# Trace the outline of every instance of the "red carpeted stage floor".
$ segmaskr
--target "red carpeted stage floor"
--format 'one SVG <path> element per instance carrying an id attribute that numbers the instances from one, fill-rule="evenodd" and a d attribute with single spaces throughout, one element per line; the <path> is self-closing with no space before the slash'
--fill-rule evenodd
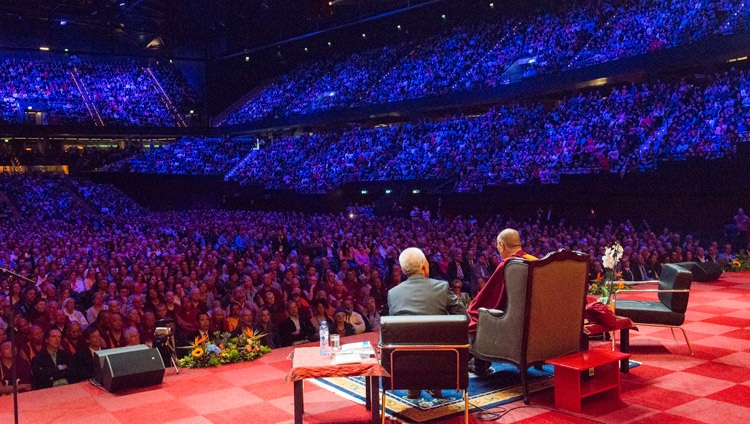
<path id="1" fill-rule="evenodd" d="M 676 343 L 668 329 L 645 327 L 631 335 L 631 353 L 642 365 L 622 375 L 622 403 L 594 398 L 584 401 L 583 414 L 578 418 L 567 414 L 534 407 L 554 408 L 553 391 L 547 390 L 531 397 L 532 407 L 512 410 L 498 422 L 549 423 L 598 421 L 610 423 L 750 423 L 750 273 L 735 274 L 725 273 L 718 283 L 693 283 L 685 327 L 695 350 L 695 356 L 690 356 L 680 333 Z M 287 357 L 291 348 L 277 350 L 254 362 L 200 370 L 183 370 L 177 375 L 169 368 L 162 385 L 130 392 L 111 394 L 85 383 L 27 393 L 19 394 L 20 422 L 32 424 L 61 423 L 238 423 L 293 423 L 293 383 L 283 381 L 291 365 Z M 305 423 L 364 423 L 369 421 L 369 412 L 363 407 L 308 382 L 305 386 Z M 0 397 L 0 423 L 13 423 L 12 396 Z M 439 421 L 443 423 L 460 423 L 462 416 Z M 608 348 L 607 344 L 592 342 L 592 348 Z M 523 406 L 522 402 L 505 405 L 507 409 Z M 472 415 L 471 422 L 481 422 Z"/>

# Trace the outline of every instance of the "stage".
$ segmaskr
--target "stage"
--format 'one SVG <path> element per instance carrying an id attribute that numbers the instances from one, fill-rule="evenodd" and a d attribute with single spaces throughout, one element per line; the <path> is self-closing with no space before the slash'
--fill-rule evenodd
<path id="1" fill-rule="evenodd" d="M 589 399 L 583 406 L 583 416 L 609 423 L 635 423 L 696 422 L 701 423 L 750 422 L 750 273 L 725 273 L 717 283 L 693 283 L 685 326 L 695 350 L 695 356 L 690 356 L 681 334 L 675 342 L 668 329 L 644 328 L 631 335 L 631 354 L 642 365 L 622 375 L 622 402 L 618 403 Z M 64 423 L 238 423 L 294 423 L 293 383 L 284 379 L 292 366 L 288 357 L 293 348 L 276 349 L 257 361 L 206 369 L 183 369 L 176 375 L 173 368 L 167 368 L 163 384 L 135 391 L 112 394 L 85 383 L 19 394 L 20 422 L 31 424 Z M 339 396 L 310 382 L 305 382 L 305 423 L 367 423 L 371 415 L 362 405 Z M 502 422 L 584 422 L 558 412 L 540 408 L 554 407 L 553 390 L 544 390 L 531 396 L 531 408 L 516 409 L 502 418 Z M 0 423 L 13 423 L 12 396 L 0 397 Z M 348 337 L 346 342 L 366 339 L 375 340 L 375 334 Z M 454 417 L 438 421 L 442 423 L 458 423 L 462 419 Z M 592 348 L 608 348 L 608 343 L 592 342 Z M 508 409 L 524 405 L 521 401 L 503 405 Z M 470 422 L 479 422 L 472 413 Z"/>
<path id="2" fill-rule="evenodd" d="M 291 367 L 291 361 L 287 359 L 294 347 L 276 349 L 256 361 L 199 369 L 182 369 L 176 375 L 174 368 L 167 368 L 162 385 L 111 394 L 86 382 L 71 385 L 19 394 L 19 423 L 35 424 L 56 423 L 131 423 L 136 421 L 150 423 L 227 423 L 231 422 L 274 423 L 294 423 L 293 382 L 284 380 Z M 363 406 L 337 396 L 307 381 L 304 385 L 305 397 L 305 422 L 368 422 L 371 414 Z M 0 398 L 0 423 L 13 423 L 12 395 Z M 370 333 L 347 338 L 347 342 L 362 340 L 377 341 L 377 334 Z"/>

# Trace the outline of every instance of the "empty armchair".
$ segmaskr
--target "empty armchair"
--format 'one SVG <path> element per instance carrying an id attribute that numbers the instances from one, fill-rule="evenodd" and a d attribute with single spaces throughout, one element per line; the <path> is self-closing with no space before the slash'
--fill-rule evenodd
<path id="1" fill-rule="evenodd" d="M 504 270 L 507 298 L 507 307 L 505 311 L 480 309 L 476 336 L 472 348 L 472 353 L 478 358 L 489 361 L 511 363 L 519 368 L 524 392 L 524 402 L 528 404 L 527 370 L 529 366 L 542 364 L 547 360 L 579 351 L 583 335 L 583 316 L 587 287 L 588 257 L 582 253 L 562 250 L 550 254 L 539 260 L 512 259 L 507 262 Z"/>
<path id="2" fill-rule="evenodd" d="M 684 336 L 691 355 L 694 353 L 685 330 L 681 327 L 684 322 L 692 279 L 692 272 L 676 264 L 664 264 L 658 283 L 658 289 L 643 289 L 620 291 L 616 293 L 616 315 L 629 318 L 638 325 L 662 326 L 670 328 L 674 338 L 674 329 L 677 328 L 681 330 Z M 628 300 L 623 300 L 618 297 L 625 295 L 641 294 L 639 293 L 658 293 L 658 301 Z"/>
<path id="3" fill-rule="evenodd" d="M 404 315 L 382 317 L 380 337 L 381 353 L 381 365 L 391 376 L 382 378 L 382 417 L 385 421 L 386 390 L 433 390 L 450 389 L 463 391 L 465 414 L 465 422 L 468 423 L 468 347 L 468 317 L 464 315 L 429 315 L 415 316 Z"/>

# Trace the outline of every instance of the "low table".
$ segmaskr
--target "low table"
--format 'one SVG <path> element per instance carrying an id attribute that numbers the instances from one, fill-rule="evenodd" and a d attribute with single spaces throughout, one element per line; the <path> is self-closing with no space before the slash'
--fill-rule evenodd
<path id="1" fill-rule="evenodd" d="M 371 411 L 372 423 L 380 423 L 379 393 L 380 377 L 389 375 L 387 371 L 380 366 L 377 358 L 367 358 L 360 363 L 336 365 L 332 363 L 332 356 L 322 357 L 318 346 L 314 347 L 298 347 L 289 355 L 293 366 L 285 379 L 294 381 L 294 394 L 295 424 L 302 424 L 302 416 L 304 412 L 303 397 L 303 380 L 309 378 L 366 376 L 366 408 Z"/>
<path id="2" fill-rule="evenodd" d="M 554 366 L 554 381 L 555 407 L 579 413 L 581 412 L 581 399 L 600 393 L 606 393 L 619 400 L 620 394 L 620 376 L 616 364 L 621 361 L 626 362 L 631 354 L 602 349 L 593 349 L 545 361 Z M 594 369 L 591 377 L 582 378 L 582 372 Z"/>
<path id="3" fill-rule="evenodd" d="M 592 323 L 584 325 L 584 333 L 587 335 L 592 335 L 603 334 L 620 330 L 620 352 L 625 353 L 629 353 L 629 331 L 633 329 L 637 330 L 637 327 L 630 318 L 622 317 L 617 316 L 617 325 L 613 328 L 609 328 L 597 323 Z M 629 373 L 629 360 L 623 360 L 620 364 L 620 371 L 623 373 Z M 588 337 L 584 338 L 583 350 L 588 350 Z M 614 351 L 614 339 L 612 340 L 613 346 Z"/>

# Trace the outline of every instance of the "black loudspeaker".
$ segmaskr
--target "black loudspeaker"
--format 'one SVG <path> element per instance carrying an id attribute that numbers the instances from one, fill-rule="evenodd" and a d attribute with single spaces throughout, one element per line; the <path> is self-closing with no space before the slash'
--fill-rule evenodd
<path id="1" fill-rule="evenodd" d="M 157 385 L 162 383 L 165 371 L 164 363 L 157 348 L 148 348 L 145 344 L 132 347 L 113 349 L 97 352 L 101 365 L 101 375 L 97 374 L 96 379 L 107 391 L 114 392 Z"/>
<path id="2" fill-rule="evenodd" d="M 717 280 L 723 272 L 722 268 L 719 264 L 712 262 L 705 262 L 701 263 L 693 262 L 684 262 L 676 264 L 690 270 L 693 275 L 693 281 L 700 282 L 712 282 Z"/>

